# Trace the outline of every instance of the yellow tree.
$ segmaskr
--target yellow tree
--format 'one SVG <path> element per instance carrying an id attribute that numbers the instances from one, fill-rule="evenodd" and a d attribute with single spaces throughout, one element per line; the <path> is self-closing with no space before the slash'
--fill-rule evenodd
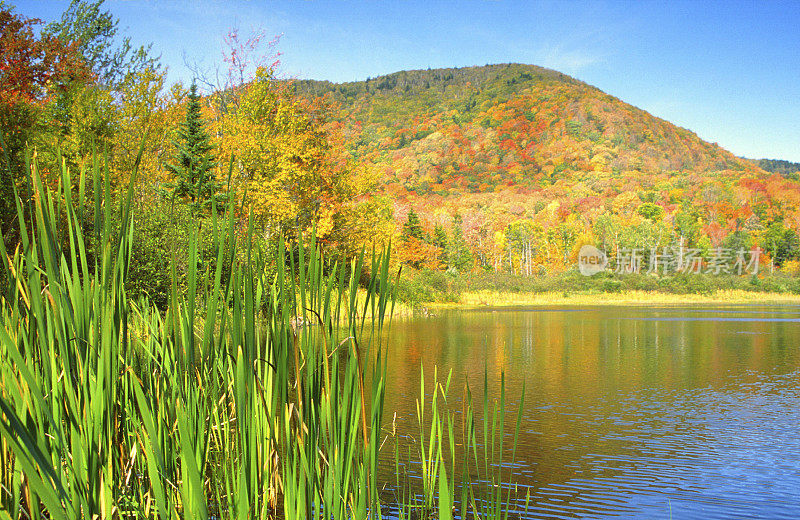
<path id="1" fill-rule="evenodd" d="M 59 158 L 63 157 L 74 170 L 90 163 L 93 157 L 107 155 L 110 167 L 111 183 L 114 189 L 126 189 L 141 146 L 143 145 L 139 179 L 150 181 L 137 186 L 151 191 L 159 178 L 161 156 L 165 147 L 169 145 L 168 134 L 171 130 L 168 118 L 170 106 L 168 100 L 162 93 L 165 76 L 164 71 L 147 69 L 128 75 L 115 91 L 97 84 L 72 84 L 70 96 L 65 96 L 60 105 L 51 104 L 46 113 L 53 122 L 57 113 L 63 122 L 51 125 L 51 130 L 42 134 L 39 156 L 45 168 L 56 172 L 60 170 Z"/>
<path id="2" fill-rule="evenodd" d="M 163 91 L 165 83 L 165 70 L 146 69 L 129 76 L 120 88 L 121 101 L 118 116 L 118 130 L 115 135 L 114 146 L 113 167 L 117 182 L 122 186 L 127 185 L 140 148 L 144 144 L 139 168 L 141 185 L 146 191 L 152 191 L 156 183 L 161 180 L 161 164 L 163 156 L 170 145 L 169 137 L 173 127 L 173 118 L 180 112 L 172 109 L 174 104 Z"/>
<path id="3" fill-rule="evenodd" d="M 358 242 L 375 235 L 374 223 L 381 221 L 381 205 L 369 196 L 378 180 L 369 168 L 355 163 L 338 139 L 324 128 L 325 108 L 308 104 L 293 96 L 289 86 L 275 81 L 269 69 L 260 68 L 252 82 L 241 87 L 240 96 L 234 110 L 222 115 L 219 128 L 221 157 L 235 157 L 234 167 L 240 197 L 245 192 L 254 216 L 268 238 L 281 234 L 288 237 L 295 237 L 316 228 L 318 238 L 341 249 L 352 249 Z"/>

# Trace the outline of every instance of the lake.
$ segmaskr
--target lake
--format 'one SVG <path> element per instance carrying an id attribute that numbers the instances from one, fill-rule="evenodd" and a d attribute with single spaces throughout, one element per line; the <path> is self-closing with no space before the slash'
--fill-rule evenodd
<path id="1" fill-rule="evenodd" d="M 507 400 L 507 434 L 513 430 L 523 380 L 527 386 L 513 481 L 531 493 L 527 518 L 799 518 L 800 510 L 800 306 L 648 307 L 618 307 L 502 309 L 439 312 L 434 316 L 393 320 L 388 334 L 389 350 L 385 424 L 390 424 L 395 410 L 399 432 L 416 433 L 415 402 L 419 395 L 420 365 L 424 366 L 429 391 L 434 366 L 438 366 L 440 380 L 452 369 L 451 396 L 463 396 L 464 381 L 469 382 L 477 407 L 481 406 L 484 370 L 488 371 L 490 390 L 497 397 L 501 372 L 505 372 Z"/>

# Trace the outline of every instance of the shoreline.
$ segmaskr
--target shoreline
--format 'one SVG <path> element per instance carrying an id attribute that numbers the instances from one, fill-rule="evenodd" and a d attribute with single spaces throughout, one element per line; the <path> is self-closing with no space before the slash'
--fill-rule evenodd
<path id="1" fill-rule="evenodd" d="M 432 309 L 457 309 L 506 308 L 528 306 L 539 306 L 544 307 L 578 305 L 607 306 L 629 305 L 638 306 L 668 305 L 679 306 L 706 305 L 730 305 L 761 304 L 768 305 L 787 304 L 800 305 L 800 294 L 794 294 L 737 290 L 721 290 L 708 294 L 691 293 L 687 294 L 678 294 L 643 291 L 624 291 L 616 293 L 599 292 L 571 293 L 566 295 L 560 292 L 528 293 L 483 290 L 461 293 L 458 302 L 424 302 L 419 305 Z"/>

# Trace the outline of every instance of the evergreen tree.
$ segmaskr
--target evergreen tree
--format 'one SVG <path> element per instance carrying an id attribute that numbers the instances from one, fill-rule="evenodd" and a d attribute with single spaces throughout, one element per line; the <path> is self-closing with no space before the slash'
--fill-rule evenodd
<path id="1" fill-rule="evenodd" d="M 195 210 L 209 206 L 214 199 L 219 203 L 223 202 L 223 196 L 219 193 L 220 185 L 217 181 L 214 172 L 215 160 L 213 152 L 213 148 L 203 122 L 201 114 L 200 97 L 193 82 L 188 97 L 186 120 L 180 124 L 177 134 L 177 139 L 173 142 L 176 152 L 172 162 L 166 165 L 166 169 L 175 177 L 175 181 L 169 185 L 169 196 L 189 201 Z"/>
<path id="2" fill-rule="evenodd" d="M 453 224 L 451 238 L 447 252 L 447 256 L 449 267 L 458 271 L 467 271 L 472 267 L 473 261 L 473 257 L 468 245 L 463 235 L 462 226 L 462 219 L 460 215 L 456 215 L 453 220 Z"/>
<path id="3" fill-rule="evenodd" d="M 778 219 L 767 227 L 762 240 L 762 246 L 772 257 L 776 265 L 781 266 L 784 261 L 795 259 L 800 255 L 800 240 L 797 234 L 794 230 L 785 227 L 782 219 Z"/>
<path id="4" fill-rule="evenodd" d="M 439 258 L 442 264 L 447 265 L 448 238 L 445 229 L 442 225 L 437 223 L 434 228 L 433 235 L 433 244 L 441 249 L 441 253 Z"/>
<path id="5" fill-rule="evenodd" d="M 412 237 L 424 241 L 426 241 L 419 217 L 413 209 L 413 208 L 408 212 L 407 222 L 403 226 L 403 231 L 402 235 L 404 240 Z"/>

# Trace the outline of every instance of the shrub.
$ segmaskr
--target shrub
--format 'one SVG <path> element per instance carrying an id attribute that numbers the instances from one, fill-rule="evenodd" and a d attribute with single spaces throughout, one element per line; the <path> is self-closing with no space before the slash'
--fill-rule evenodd
<path id="1" fill-rule="evenodd" d="M 603 291 L 608 292 L 619 292 L 623 289 L 623 284 L 620 280 L 612 279 L 607 279 L 602 281 L 602 287 Z"/>

